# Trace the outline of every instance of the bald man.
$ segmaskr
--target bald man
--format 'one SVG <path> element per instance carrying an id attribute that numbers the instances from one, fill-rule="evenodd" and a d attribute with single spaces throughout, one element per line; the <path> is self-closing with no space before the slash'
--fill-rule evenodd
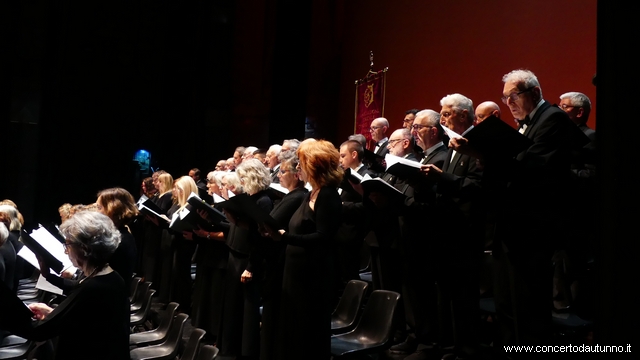
<path id="1" fill-rule="evenodd" d="M 501 114 L 499 105 L 497 103 L 490 101 L 485 101 L 476 107 L 475 112 L 475 117 L 474 125 L 478 124 L 488 117 L 493 116 L 500 118 Z"/>
<path id="2" fill-rule="evenodd" d="M 388 138 L 386 134 L 389 128 L 389 123 L 387 119 L 381 117 L 373 120 L 371 124 L 370 129 L 371 138 L 376 142 L 376 146 L 374 149 L 374 153 L 381 156 L 385 156 L 389 151 L 387 147 L 388 143 Z"/>

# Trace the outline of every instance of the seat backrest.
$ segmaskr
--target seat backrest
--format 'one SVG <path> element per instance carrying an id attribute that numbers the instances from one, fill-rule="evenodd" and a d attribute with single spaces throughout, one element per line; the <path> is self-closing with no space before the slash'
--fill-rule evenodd
<path id="1" fill-rule="evenodd" d="M 187 314 L 182 313 L 177 315 L 171 325 L 170 330 L 164 342 L 158 346 L 169 346 L 176 349 L 173 351 L 174 357 L 177 353 L 179 343 L 182 337 L 184 326 L 188 318 Z"/>
<path id="2" fill-rule="evenodd" d="M 172 302 L 168 304 L 163 316 L 160 321 L 159 326 L 154 330 L 165 335 L 169 332 L 172 321 L 173 322 L 176 310 L 179 306 L 179 303 Z"/>
<path id="3" fill-rule="evenodd" d="M 368 287 L 368 283 L 360 280 L 350 280 L 347 284 L 336 308 L 333 314 L 333 316 L 338 318 L 350 324 L 354 322 L 356 319 L 360 309 L 364 295 Z"/>
<path id="4" fill-rule="evenodd" d="M 372 293 L 365 307 L 362 317 L 353 332 L 361 334 L 369 339 L 369 341 L 376 343 L 384 343 L 389 339 L 392 327 L 393 317 L 397 303 L 401 295 L 393 291 L 381 290 L 375 290 Z"/>
<path id="5" fill-rule="evenodd" d="M 131 326 L 141 325 L 146 321 L 151 309 L 152 302 L 152 298 L 156 291 L 153 289 L 148 289 L 146 295 L 143 299 L 143 302 L 140 309 L 136 313 L 131 315 L 132 319 Z M 133 317 L 140 317 L 134 320 Z"/>
<path id="6" fill-rule="evenodd" d="M 217 357 L 219 350 L 217 347 L 210 345 L 206 345 L 204 346 L 203 346 L 198 355 L 197 360 L 213 360 Z"/>
<path id="7" fill-rule="evenodd" d="M 129 297 L 130 301 L 134 301 L 137 290 L 138 287 L 142 279 L 140 278 L 142 277 L 134 277 L 131 279 L 130 286 L 130 292 Z"/>
<path id="8" fill-rule="evenodd" d="M 151 284 L 151 282 L 143 282 L 138 285 L 136 290 L 136 294 L 134 295 L 133 304 L 140 306 L 144 300 L 144 297 L 147 293 L 150 288 Z"/>
<path id="9" fill-rule="evenodd" d="M 205 330 L 198 328 L 194 328 L 180 358 L 180 360 L 195 360 L 200 344 L 200 343 L 204 336 L 206 332 Z"/>

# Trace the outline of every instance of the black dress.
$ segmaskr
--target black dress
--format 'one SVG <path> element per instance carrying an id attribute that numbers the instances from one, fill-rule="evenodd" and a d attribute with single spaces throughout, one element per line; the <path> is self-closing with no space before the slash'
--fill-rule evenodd
<path id="1" fill-rule="evenodd" d="M 221 356 L 241 356 L 258 358 L 260 350 L 260 315 L 259 311 L 260 303 L 260 292 L 263 274 L 264 245 L 267 240 L 262 237 L 257 230 L 231 224 L 226 239 L 226 243 L 229 249 L 229 255 L 225 277 L 224 308 L 218 342 Z M 261 208 L 268 212 L 272 210 L 273 204 L 266 191 L 262 191 L 251 196 Z M 246 270 L 252 273 L 252 280 L 245 283 L 241 283 L 241 275 Z"/>
<path id="2" fill-rule="evenodd" d="M 263 308 L 262 315 L 261 338 L 261 360 L 273 360 L 277 359 L 274 353 L 276 344 L 278 340 L 277 335 L 277 327 L 279 316 L 281 291 L 284 268 L 284 262 L 286 243 L 266 240 L 265 255 L 265 278 L 262 297 L 262 302 Z M 279 223 L 279 229 L 289 230 L 289 221 L 305 199 L 308 192 L 306 188 L 300 187 L 295 189 L 284 196 L 274 207 L 270 215 Z"/>
<path id="3" fill-rule="evenodd" d="M 195 258 L 196 262 L 196 276 L 194 286 L 192 317 L 193 325 L 206 331 L 211 340 L 217 339 L 222 314 L 224 295 L 224 284 L 228 258 L 228 249 L 225 242 L 213 239 L 199 238 L 194 235 L 194 239 L 197 243 L 197 249 Z M 214 227 L 206 230 L 210 232 L 222 231 L 223 229 L 219 227 Z"/>
<path id="4" fill-rule="evenodd" d="M 280 318 L 280 355 L 277 359 L 326 359 L 330 357 L 330 345 L 331 329 L 330 325 L 332 285 L 332 262 L 331 255 L 335 242 L 335 236 L 341 221 L 341 200 L 336 188 L 324 187 L 319 190 L 313 211 L 309 205 L 310 196 L 307 196 L 291 219 L 289 225 L 289 231 L 283 235 L 282 240 L 287 243 L 282 291 Z"/>
<path id="5" fill-rule="evenodd" d="M 115 252 L 113 253 L 109 262 L 111 268 L 120 274 L 126 284 L 129 284 L 133 276 L 134 270 L 136 266 L 137 254 L 136 242 L 133 236 L 125 226 L 120 226 L 118 229 L 121 235 L 121 241 Z"/>
<path id="6" fill-rule="evenodd" d="M 44 320 L 39 322 L 34 326 L 30 324 L 20 327 L 16 323 L 14 328 L 10 330 L 15 334 L 31 340 L 42 341 L 58 336 L 58 341 L 55 359 L 76 360 L 124 360 L 129 359 L 129 304 L 127 287 L 119 274 L 114 271 L 108 274 L 92 277 L 84 281 L 57 307 Z"/>

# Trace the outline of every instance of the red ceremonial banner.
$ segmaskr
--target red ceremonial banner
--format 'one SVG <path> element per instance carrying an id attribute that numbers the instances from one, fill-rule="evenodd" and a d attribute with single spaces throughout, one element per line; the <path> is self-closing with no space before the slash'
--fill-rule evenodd
<path id="1" fill-rule="evenodd" d="M 369 142 L 371 138 L 369 129 L 372 121 L 379 117 L 383 117 L 384 111 L 386 69 L 376 72 L 371 72 L 363 79 L 356 82 L 355 124 L 354 131 L 357 134 L 363 134 Z"/>

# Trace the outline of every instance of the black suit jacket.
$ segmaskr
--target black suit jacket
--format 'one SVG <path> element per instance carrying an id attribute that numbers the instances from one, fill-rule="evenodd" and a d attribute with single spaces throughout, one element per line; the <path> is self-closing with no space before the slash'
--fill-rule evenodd
<path id="1" fill-rule="evenodd" d="M 439 245 L 441 249 L 442 259 L 455 259 L 463 261 L 466 257 L 457 254 L 465 253 L 470 256 L 479 253 L 482 247 L 481 234 L 484 217 L 480 216 L 482 212 L 482 171 L 476 159 L 470 156 L 459 153 L 453 154 L 453 149 L 449 149 L 442 168 L 443 173 L 437 185 L 438 198 L 437 202 L 439 211 L 442 215 L 442 223 L 446 229 L 454 229 L 446 241 L 442 241 Z"/>
<path id="2" fill-rule="evenodd" d="M 278 172 L 279 174 L 280 166 L 282 164 L 277 164 L 274 168 L 270 170 L 271 172 L 271 182 L 274 183 L 279 183 Z"/>
<path id="3" fill-rule="evenodd" d="M 562 221 L 568 211 L 567 192 L 570 186 L 572 153 L 574 149 L 581 149 L 589 140 L 569 118 L 565 112 L 545 101 L 540 105 L 523 134 L 534 142 L 529 148 L 517 155 L 511 167 L 510 181 L 504 200 L 504 215 L 496 235 L 511 251 L 518 250 L 528 252 L 538 248 L 548 249 L 553 242 L 551 234 L 560 234 L 563 227 Z M 562 238 L 561 234 L 556 238 Z"/>
<path id="4" fill-rule="evenodd" d="M 388 140 L 378 147 L 380 148 L 374 153 L 383 157 L 388 153 L 389 153 L 389 149 L 387 147 L 389 142 Z"/>
<path id="5" fill-rule="evenodd" d="M 426 210 L 421 208 L 426 207 L 433 206 L 435 201 L 436 195 L 435 188 L 436 182 L 425 177 L 421 176 L 412 181 L 411 184 L 414 189 L 414 196 L 408 197 L 405 202 L 405 204 L 410 212 L 422 212 Z M 431 164 L 441 169 L 442 169 L 447 158 L 448 154 L 448 147 L 443 144 L 421 160 L 420 163 L 424 165 Z"/>

